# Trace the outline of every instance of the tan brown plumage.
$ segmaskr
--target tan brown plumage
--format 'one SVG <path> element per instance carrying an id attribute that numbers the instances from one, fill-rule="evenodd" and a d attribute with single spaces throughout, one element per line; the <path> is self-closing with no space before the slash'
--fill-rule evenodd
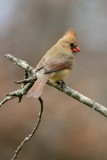
<path id="1" fill-rule="evenodd" d="M 80 52 L 80 50 L 77 46 L 77 41 L 76 34 L 74 31 L 70 30 L 68 30 L 62 38 L 58 40 L 58 42 L 50 49 L 49 49 L 43 57 L 38 64 L 36 68 L 36 73 L 38 78 L 37 80 L 30 90 L 28 91 L 27 96 L 32 96 L 36 98 L 40 97 L 42 93 L 42 91 L 48 79 L 52 81 L 57 82 L 61 80 L 65 80 L 68 76 L 73 66 L 74 62 L 74 54 L 78 52 Z"/>

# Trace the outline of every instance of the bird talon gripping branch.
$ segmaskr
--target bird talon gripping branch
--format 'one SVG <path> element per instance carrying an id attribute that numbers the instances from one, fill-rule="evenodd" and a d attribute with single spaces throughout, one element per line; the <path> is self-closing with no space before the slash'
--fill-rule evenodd
<path id="1" fill-rule="evenodd" d="M 62 90 L 63 91 L 66 86 L 65 82 L 63 80 L 59 80 L 61 81 L 56 82 L 58 85 L 59 87 L 59 84 Z"/>

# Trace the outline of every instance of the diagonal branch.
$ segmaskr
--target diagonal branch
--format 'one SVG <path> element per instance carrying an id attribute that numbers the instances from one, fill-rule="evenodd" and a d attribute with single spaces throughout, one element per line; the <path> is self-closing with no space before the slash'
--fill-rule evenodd
<path id="1" fill-rule="evenodd" d="M 62 87 L 56 83 L 55 83 L 48 81 L 48 85 L 49 85 L 56 88 L 57 89 L 69 96 L 72 97 L 77 100 L 93 109 L 101 114 L 106 117 L 107 117 L 107 108 L 94 100 L 89 98 L 78 92 L 70 88 L 71 87 L 65 86 L 62 90 Z M 24 80 L 25 81 L 28 83 L 22 88 L 18 90 L 13 92 L 14 93 L 16 94 L 14 95 L 8 94 L 4 100 L 0 102 L 0 106 L 1 106 L 9 100 L 14 98 L 18 97 L 19 93 L 23 94 L 22 95 L 26 94 L 29 89 L 33 84 L 36 79 L 35 70 L 35 69 L 31 67 L 28 63 L 15 57 L 10 54 L 7 54 L 4 56 L 15 64 L 22 68 L 32 75 L 30 78 Z M 10 95 L 12 96 L 14 97 L 10 97 Z M 22 81 L 20 83 L 24 81 L 22 80 Z"/>
<path id="2" fill-rule="evenodd" d="M 10 54 L 6 54 L 5 57 L 11 61 L 16 65 L 22 68 L 28 72 L 32 74 L 34 74 L 34 69 L 29 65 L 28 64 L 26 61 L 22 61 L 22 60 L 17 58 Z"/>
<path id="3" fill-rule="evenodd" d="M 98 112 L 104 116 L 107 117 L 107 108 L 96 101 L 92 99 L 87 97 L 80 93 L 74 90 L 69 87 L 68 86 L 64 87 L 63 91 L 62 88 L 55 83 L 50 82 L 48 83 L 51 87 L 52 86 L 56 88 L 69 96 L 72 97 L 82 103 Z"/>

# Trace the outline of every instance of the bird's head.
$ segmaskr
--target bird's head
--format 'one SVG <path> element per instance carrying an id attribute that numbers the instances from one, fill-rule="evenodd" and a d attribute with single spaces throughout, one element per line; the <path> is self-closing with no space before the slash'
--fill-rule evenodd
<path id="1" fill-rule="evenodd" d="M 72 51 L 74 53 L 80 52 L 80 49 L 77 44 L 77 40 L 76 33 L 71 29 L 69 29 L 61 39 L 61 41 L 67 45 Z"/>

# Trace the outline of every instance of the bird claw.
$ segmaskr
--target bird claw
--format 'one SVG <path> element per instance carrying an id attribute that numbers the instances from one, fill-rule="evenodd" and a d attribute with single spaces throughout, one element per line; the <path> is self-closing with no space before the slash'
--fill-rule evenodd
<path id="1" fill-rule="evenodd" d="M 65 82 L 62 80 L 59 81 L 55 83 L 59 84 L 57 85 L 60 86 L 63 91 L 66 86 Z"/>

